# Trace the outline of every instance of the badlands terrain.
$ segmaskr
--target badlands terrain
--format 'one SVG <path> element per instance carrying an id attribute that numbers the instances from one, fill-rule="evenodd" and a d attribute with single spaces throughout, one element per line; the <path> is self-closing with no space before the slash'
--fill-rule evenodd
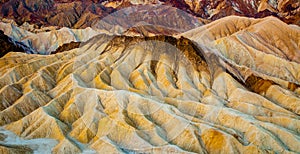
<path id="1" fill-rule="evenodd" d="M 156 14 L 161 16 L 165 14 L 170 18 L 179 13 L 173 9 L 165 9 L 165 7 L 169 5 L 189 13 L 195 16 L 203 19 L 214 20 L 230 15 L 235 15 L 251 17 L 265 17 L 271 15 L 275 16 L 286 22 L 300 25 L 300 4 L 299 0 L 168 0 L 170 1 L 164 0 L 0 0 L 0 15 L 5 18 L 14 19 L 19 24 L 26 22 L 40 26 L 50 25 L 54 26 L 78 28 L 84 28 L 92 26 L 98 22 L 101 18 L 119 10 L 129 7 L 133 7 L 137 5 L 151 5 L 156 4 L 164 9 L 155 9 Z M 121 24 L 130 23 L 130 20 L 125 20 L 119 15 L 119 20 L 123 22 Z M 145 14 L 144 17 L 153 17 L 153 14 Z M 138 20 L 134 16 L 132 19 Z M 144 9 L 137 11 L 137 12 L 141 11 Z"/>
<path id="2" fill-rule="evenodd" d="M 178 0 L 166 1 L 71 1 L 65 0 L 29 1 L 1 0 L 2 16 L 0 26 L 0 153 L 205 153 L 285 153 L 289 154 L 300 153 L 300 48 L 299 1 L 264 1 L 183 1 Z"/>

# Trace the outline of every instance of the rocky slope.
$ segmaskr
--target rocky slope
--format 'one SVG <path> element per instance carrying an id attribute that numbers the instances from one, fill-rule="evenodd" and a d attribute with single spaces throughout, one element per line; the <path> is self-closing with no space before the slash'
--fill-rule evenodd
<path id="1" fill-rule="evenodd" d="M 81 29 L 72 29 L 66 28 L 56 29 L 52 29 L 49 31 L 47 30 L 39 32 L 34 32 L 30 31 L 30 29 L 23 26 L 19 27 L 14 24 L 15 23 L 10 23 L 0 22 L 0 30 L 2 30 L 3 31 L 5 35 L 9 36 L 12 40 L 20 42 L 28 47 L 32 49 L 32 53 L 46 54 L 50 54 L 51 52 L 56 51 L 58 47 L 62 46 L 64 44 L 72 42 L 84 42 L 97 35 L 101 33 L 100 31 L 96 31 L 91 28 Z"/>
<path id="2" fill-rule="evenodd" d="M 128 0 L 118 0 L 114 1 L 108 0 L 77 0 L 75 1 L 67 0 L 5 0 L 0 2 L 1 17 L 13 19 L 20 24 L 26 21 L 39 26 L 54 25 L 62 27 L 83 28 L 89 27 L 102 18 L 112 13 L 128 7 L 140 5 L 157 5 L 172 6 L 177 8 L 204 19 L 214 20 L 231 15 L 236 15 L 252 17 L 263 17 L 273 15 L 278 17 L 286 22 L 300 25 L 300 2 L 297 0 L 200 0 L 151 0 L 142 1 Z M 161 13 L 170 17 L 174 11 L 167 10 Z M 126 20 L 121 22 L 127 23 Z M 149 12 L 151 9 L 147 8 Z"/>
<path id="3" fill-rule="evenodd" d="M 273 80 L 279 84 L 289 85 L 289 82 L 299 85 L 300 84 L 299 77 L 300 77 L 298 64 L 300 63 L 300 48 L 299 50 L 300 42 L 300 29 L 296 26 L 291 26 L 281 22 L 277 18 L 269 17 L 259 20 L 250 20 L 247 18 L 243 18 L 234 16 L 221 19 L 217 22 L 206 25 L 180 35 L 187 37 L 201 45 L 201 44 L 205 44 L 208 49 L 212 48 L 217 51 L 217 54 L 226 65 L 234 67 L 234 69 L 239 73 L 234 73 L 236 77 L 242 78 L 240 80 L 245 80 L 252 74 L 257 74 L 266 79 Z M 236 54 L 237 50 L 239 54 Z"/>
<path id="4" fill-rule="evenodd" d="M 25 45 L 19 42 L 14 41 L 10 38 L 4 34 L 4 32 L 0 30 L 0 43 L 1 45 L 0 58 L 4 56 L 6 54 L 10 52 L 18 52 L 29 53 L 33 53 L 32 49 L 31 49 Z"/>
<path id="5" fill-rule="evenodd" d="M 64 44 L 72 42 L 83 42 L 100 33 L 116 35 L 143 36 L 168 35 L 174 35 L 182 33 L 208 23 L 212 20 L 218 19 L 231 14 L 243 16 L 262 17 L 270 15 L 276 16 L 288 23 L 299 24 L 300 14 L 299 2 L 291 0 L 283 1 L 284 0 L 274 1 L 239 1 L 235 0 L 229 1 L 185 1 L 181 0 L 167 1 L 85 1 L 24 1 L 8 0 L 10 1 L 1 1 L 0 8 L 3 14 L 0 24 L 0 28 L 4 33 L 15 41 L 20 42 L 32 49 L 34 53 L 45 54 L 49 54 Z M 82 28 L 86 29 L 71 29 L 65 27 Z M 14 19 L 14 21 L 6 18 Z M 202 18 L 194 17 L 197 16 Z"/>
<path id="6" fill-rule="evenodd" d="M 99 20 L 94 21 L 90 20 L 87 22 L 83 21 L 86 25 L 93 26 L 83 29 L 79 29 L 61 28 L 54 26 L 38 28 L 34 25 L 27 23 L 18 26 L 15 21 L 4 19 L 0 23 L 0 30 L 3 30 L 5 34 L 12 38 L 14 40 L 21 42 L 35 50 L 35 53 L 44 54 L 48 54 L 56 50 L 60 46 L 67 43 L 74 42 L 84 42 L 96 35 L 103 33 L 114 35 L 144 36 L 167 35 L 173 35 L 188 31 L 204 24 L 204 22 L 183 11 L 167 6 L 161 5 L 157 6 L 153 5 L 141 5 L 143 6 L 130 7 L 113 13 Z M 92 23 L 94 24 L 88 24 L 88 22 Z"/>
<path id="7" fill-rule="evenodd" d="M 104 29 L 112 33 L 117 34 L 121 34 L 133 28 L 143 27 L 151 33 L 156 31 L 163 32 L 162 35 L 164 32 L 180 33 L 185 32 L 192 29 L 200 26 L 208 22 L 200 18 L 195 17 L 188 13 L 179 9 L 165 5 L 148 5 L 136 5 L 129 7 L 124 8 L 117 11 L 108 15 L 103 18 L 97 20 L 90 26 L 94 29 Z"/>
<path id="8" fill-rule="evenodd" d="M 40 26 L 54 26 L 74 28 L 82 28 L 91 27 L 95 25 L 105 17 L 112 14 L 120 11 L 123 12 L 122 9 L 128 10 L 128 6 L 131 6 L 134 11 L 127 16 L 126 20 L 122 17 L 125 15 L 119 16 L 115 16 L 116 19 L 113 21 L 105 21 L 111 24 L 117 22 L 121 23 L 118 25 L 129 25 L 133 24 L 133 21 L 138 21 L 142 19 L 140 18 L 148 19 L 150 25 L 151 24 L 160 25 L 164 26 L 164 21 L 160 20 L 156 20 L 157 18 L 153 18 L 153 16 L 161 16 L 168 15 L 168 19 L 173 21 L 173 26 L 181 26 L 175 21 L 179 21 L 182 17 L 176 8 L 165 5 L 155 5 L 144 3 L 148 5 L 137 5 L 127 2 L 131 5 L 122 5 L 117 8 L 107 7 L 99 2 L 87 1 L 71 1 L 67 2 L 53 1 L 37 1 L 37 0 L 28 2 L 24 1 L 12 0 L 7 2 L 0 5 L 1 13 L 1 17 L 6 18 L 13 19 L 19 24 L 26 22 Z M 198 20 L 202 21 L 199 17 Z M 148 14 L 147 12 L 153 12 Z M 174 18 L 179 17 L 181 18 Z"/>
<path id="9" fill-rule="evenodd" d="M 206 0 L 202 1 L 194 0 L 189 1 L 185 1 L 188 6 L 195 14 L 203 18 L 206 18 L 214 20 L 230 15 L 236 15 L 250 17 L 264 17 L 272 15 L 278 17 L 287 23 L 300 24 L 300 2 L 297 0 L 228 0 Z"/>
<path id="10" fill-rule="evenodd" d="M 300 153 L 300 87 L 299 41 L 300 27 L 287 25 L 276 18 L 254 19 L 235 17 L 228 17 L 174 37 L 167 36 L 141 37 L 98 35 L 87 42 L 72 50 L 47 56 L 18 53 L 9 53 L 0 59 L 0 123 L 3 128 L 0 132 L 3 136 L 0 149 L 7 151 L 38 151 L 41 144 L 32 141 L 38 139 L 43 143 L 52 142 L 44 149 L 51 149 L 53 153 L 79 153 L 84 152 L 97 153 L 160 153 L 164 152 L 171 153 Z M 11 146 L 8 137 L 15 137 L 11 132 L 27 141 L 28 145 Z M 56 143 L 45 139 L 55 139 Z"/>

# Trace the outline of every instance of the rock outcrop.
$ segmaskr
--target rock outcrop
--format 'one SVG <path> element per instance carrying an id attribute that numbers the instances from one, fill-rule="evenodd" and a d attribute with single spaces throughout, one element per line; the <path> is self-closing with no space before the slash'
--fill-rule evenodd
<path id="1" fill-rule="evenodd" d="M 101 34 L 82 44 L 78 48 L 47 56 L 18 53 L 9 53 L 0 59 L 0 123 L 3 128 L 26 140 L 43 139 L 55 139 L 58 143 L 50 147 L 53 153 L 79 153 L 83 152 L 100 153 L 221 153 L 300 153 L 300 118 L 299 57 L 299 27 L 289 26 L 275 18 L 253 19 L 237 17 L 228 17 L 175 37 L 168 36 L 140 37 L 118 36 Z M 8 142 L 1 142 L 5 149 L 10 151 Z M 268 31 L 277 32 L 272 34 Z"/>
<path id="2" fill-rule="evenodd" d="M 52 54 L 61 53 L 62 52 L 72 50 L 72 49 L 79 48 L 81 44 L 81 42 L 69 42 L 71 43 L 66 43 L 59 47 L 53 52 L 50 53 Z"/>

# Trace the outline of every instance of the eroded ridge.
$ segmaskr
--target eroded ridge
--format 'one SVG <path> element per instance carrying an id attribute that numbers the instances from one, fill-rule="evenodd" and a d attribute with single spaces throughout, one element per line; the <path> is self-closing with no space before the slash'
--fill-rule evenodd
<path id="1" fill-rule="evenodd" d="M 222 71 L 212 74 L 212 70 L 208 64 L 212 61 L 206 58 L 208 53 L 191 41 L 182 37 L 178 39 L 166 36 L 146 37 L 134 37 L 98 35 L 82 45 L 78 48 L 48 56 L 36 55 L 29 55 L 22 53 L 9 53 L 0 59 L 0 124 L 6 129 L 25 139 L 51 138 L 59 141 L 52 149 L 54 153 L 69 152 L 77 153 L 87 151 L 124 153 L 129 152 L 146 153 L 155 152 L 204 153 L 300 153 L 299 87 L 289 88 L 255 74 L 246 81 L 236 79 L 236 70 L 232 63 L 224 63 L 217 61 Z M 4 142 L 0 150 L 10 150 Z M 256 84 L 260 87 L 265 87 L 262 92 L 256 89 Z"/>

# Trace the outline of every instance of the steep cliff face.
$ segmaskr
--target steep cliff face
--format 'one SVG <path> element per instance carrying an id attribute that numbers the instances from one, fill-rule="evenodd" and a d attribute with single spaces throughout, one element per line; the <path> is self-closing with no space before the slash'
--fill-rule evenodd
<path id="1" fill-rule="evenodd" d="M 94 1 L 90 0 L 84 1 L 80 0 L 72 1 L 68 0 L 64 1 L 58 0 L 13 0 L 7 0 L 0 3 L 1 16 L 7 18 L 13 19 L 20 24 L 26 21 L 39 26 L 52 25 L 63 27 L 78 28 L 85 28 L 91 26 L 102 18 L 112 13 L 124 8 L 141 5 L 161 5 L 172 6 L 204 19 L 214 20 L 231 15 L 237 15 L 251 17 L 263 17 L 271 15 L 278 17 L 287 23 L 291 23 L 300 25 L 300 2 L 297 0 L 221 0 L 173 0 L 167 1 L 163 0 L 135 1 L 128 0 L 106 1 Z M 169 15 L 173 13 L 166 11 L 164 14 Z"/>
<path id="2" fill-rule="evenodd" d="M 300 94 L 299 33 L 299 27 L 288 25 L 273 17 L 261 19 L 252 19 L 233 16 L 224 18 L 175 37 L 167 36 L 143 37 L 118 36 L 101 34 L 71 50 L 47 56 L 18 53 L 9 53 L 0 59 L 0 123 L 3 128 L 28 141 L 30 146 L 25 146 L 25 151 L 36 151 L 39 143 L 29 142 L 38 139 L 54 139 L 58 142 L 49 141 L 44 148 L 55 153 L 78 153 L 83 152 L 114 153 L 160 153 L 164 152 L 175 153 L 300 153 L 300 147 Z M 3 139 L 0 149 L 18 151 L 23 145 L 13 146 L 4 139 L 11 136 L 0 129 Z"/>

